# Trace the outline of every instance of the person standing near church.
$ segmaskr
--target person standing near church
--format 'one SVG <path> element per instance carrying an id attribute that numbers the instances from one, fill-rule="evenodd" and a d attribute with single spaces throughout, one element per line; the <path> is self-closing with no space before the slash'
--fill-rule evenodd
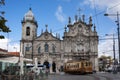
<path id="1" fill-rule="evenodd" d="M 52 67 L 52 71 L 55 72 L 56 72 L 56 64 L 53 60 Z"/>

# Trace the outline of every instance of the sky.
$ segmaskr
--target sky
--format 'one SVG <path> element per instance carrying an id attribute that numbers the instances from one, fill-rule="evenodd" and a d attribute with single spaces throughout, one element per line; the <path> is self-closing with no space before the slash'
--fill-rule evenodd
<path id="1" fill-rule="evenodd" d="M 103 55 L 110 56 L 108 55 L 113 56 L 113 39 L 104 39 L 107 38 L 113 38 L 113 36 L 112 34 L 116 34 L 115 35 L 114 37 L 117 38 L 117 26 L 115 22 L 117 18 L 116 19 L 117 15 L 113 16 L 104 16 L 105 13 L 112 14 L 118 14 L 116 13 L 120 11 L 120 1 L 118 0 L 5 0 L 5 6 L 0 6 L 0 11 L 4 10 L 5 11 L 5 15 L 3 16 L 9 21 L 5 24 L 11 29 L 12 32 L 8 33 L 4 33 L 0 32 L 1 35 L 2 33 L 5 37 L 5 39 L 1 39 L 0 42 L 0 48 L 7 49 L 9 50 L 7 51 L 14 51 L 12 52 L 19 51 L 20 51 L 20 44 L 22 29 L 21 21 L 26 13 L 27 13 L 30 7 L 32 8 L 32 11 L 38 24 L 38 32 L 37 30 L 38 36 L 41 34 L 41 29 L 45 30 L 45 26 L 47 23 L 48 27 L 49 32 L 52 29 L 53 34 L 60 33 L 61 37 L 63 36 L 64 28 L 68 23 L 68 19 L 69 15 L 72 19 L 72 22 L 74 22 L 74 16 L 77 15 L 85 15 L 85 20 L 87 24 L 90 16 L 92 16 L 93 22 L 96 26 L 96 29 L 98 33 L 99 38 L 98 53 L 99 56 Z M 117 59 L 118 57 L 118 44 L 117 39 L 115 39 L 116 57 Z M 81 11 L 79 12 L 78 10 L 80 7 Z M 109 36 L 105 36 L 105 34 L 109 34 Z"/>

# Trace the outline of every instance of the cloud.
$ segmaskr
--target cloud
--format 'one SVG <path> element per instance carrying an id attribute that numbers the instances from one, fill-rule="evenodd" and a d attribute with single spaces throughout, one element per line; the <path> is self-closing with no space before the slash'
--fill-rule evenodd
<path id="1" fill-rule="evenodd" d="M 5 49 L 9 48 L 8 47 L 7 44 L 8 46 L 8 42 L 10 42 L 10 40 L 6 38 L 4 39 L 0 39 L 0 48 Z"/>
<path id="2" fill-rule="evenodd" d="M 107 16 L 111 19 L 115 19 L 116 21 L 117 12 L 120 11 L 120 1 L 118 0 L 84 0 L 82 4 L 81 5 L 83 4 L 84 6 L 88 6 L 92 9 L 96 9 L 95 8 L 100 11 L 101 9 L 101 11 L 105 11 L 105 13 L 112 14 L 116 14 L 116 16 Z M 103 40 L 105 41 L 100 41 L 98 47 L 98 52 L 99 58 L 101 55 L 112 56 L 113 58 L 113 40 Z M 117 50 L 115 50 L 116 56 L 117 59 L 118 57 L 118 42 L 116 39 L 115 45 L 115 49 Z M 110 37 L 103 37 L 106 38 L 112 38 L 112 36 L 108 36 Z"/>
<path id="3" fill-rule="evenodd" d="M 116 12 L 120 10 L 120 1 L 118 0 L 84 0 L 83 4 L 86 5 L 90 6 L 90 8 L 94 9 L 96 6 L 96 9 L 101 10 L 105 10 L 107 14 L 108 13 L 111 13 L 109 14 L 113 13 L 116 14 Z"/>
<path id="4" fill-rule="evenodd" d="M 100 57 L 102 55 L 108 56 L 112 56 L 112 59 L 114 54 L 113 53 L 113 38 L 112 40 L 113 36 L 107 36 L 102 38 L 106 40 L 101 41 L 98 47 L 98 56 Z M 115 53 L 117 60 L 118 58 L 118 40 L 115 39 L 115 52 L 116 54 Z"/>
<path id="5" fill-rule="evenodd" d="M 20 49 L 20 44 L 16 42 L 17 43 L 11 43 L 11 40 L 7 38 L 3 39 L 0 39 L 0 48 L 8 50 L 8 52 L 14 52 L 18 51 L 19 53 Z"/>
<path id="6" fill-rule="evenodd" d="M 62 22 L 62 24 L 65 20 L 65 16 L 62 10 L 62 6 L 58 6 L 57 10 L 55 14 L 56 18 L 57 16 L 58 21 Z"/>
<path id="7" fill-rule="evenodd" d="M 114 6 L 115 8 L 117 5 L 118 4 L 120 4 L 119 0 L 84 0 L 83 4 L 85 5 L 89 5 L 91 8 L 95 8 L 93 7 L 96 6 L 98 10 L 99 9 L 112 8 Z M 120 7 L 120 6 L 119 5 L 119 7 Z M 115 5 L 116 5 L 116 6 L 115 6 Z"/>
<path id="8" fill-rule="evenodd" d="M 8 51 L 11 52 L 20 52 L 20 44 L 19 43 L 15 43 L 13 44 L 9 44 L 8 47 Z"/>

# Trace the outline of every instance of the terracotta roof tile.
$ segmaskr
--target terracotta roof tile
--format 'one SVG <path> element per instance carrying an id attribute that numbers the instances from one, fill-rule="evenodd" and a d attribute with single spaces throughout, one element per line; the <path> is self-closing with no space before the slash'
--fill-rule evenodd
<path id="1" fill-rule="evenodd" d="M 5 52 L 7 52 L 7 50 L 0 48 L 0 51 Z"/>
<path id="2" fill-rule="evenodd" d="M 8 52 L 9 55 L 18 56 L 20 56 L 20 53 L 18 52 Z"/>

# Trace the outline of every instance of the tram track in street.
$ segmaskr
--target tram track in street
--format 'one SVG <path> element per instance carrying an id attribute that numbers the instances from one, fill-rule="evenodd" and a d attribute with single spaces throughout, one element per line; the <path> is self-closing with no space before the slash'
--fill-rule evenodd
<path id="1" fill-rule="evenodd" d="M 94 74 L 96 75 L 94 75 L 93 73 L 92 75 L 88 75 L 94 78 L 94 80 L 113 80 L 113 79 L 107 76 L 99 75 Z"/>
<path id="2" fill-rule="evenodd" d="M 119 74 L 115 74 L 105 73 L 100 74 L 102 73 L 96 73 L 92 74 L 89 74 L 79 75 L 65 74 L 52 74 L 48 76 L 48 80 L 120 80 L 120 78 Z"/>

